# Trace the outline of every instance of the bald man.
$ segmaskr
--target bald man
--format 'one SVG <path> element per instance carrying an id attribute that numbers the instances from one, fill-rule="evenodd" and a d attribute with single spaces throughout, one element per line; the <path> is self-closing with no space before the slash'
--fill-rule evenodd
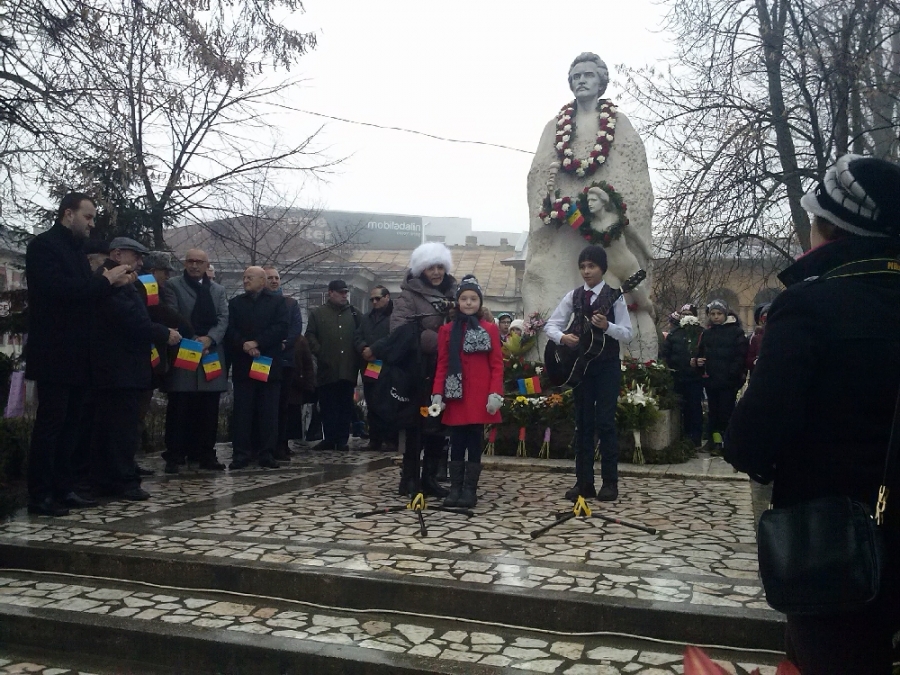
<path id="1" fill-rule="evenodd" d="M 220 394 L 227 390 L 227 376 L 224 372 L 209 381 L 202 367 L 194 371 L 173 367 L 166 373 L 165 390 L 168 394 L 165 441 L 165 472 L 169 474 L 179 473 L 179 466 L 190 460 L 198 462 L 201 469 L 219 471 L 226 467 L 217 460 L 215 446 L 217 437 Z M 192 249 L 185 253 L 183 274 L 166 281 L 166 292 L 161 294 L 162 301 L 167 303 L 190 323 L 190 331 L 184 337 L 200 342 L 206 354 L 215 353 L 224 365 L 224 343 L 228 322 L 228 307 L 225 289 L 207 277 L 209 258 L 204 250 Z"/>
<path id="2" fill-rule="evenodd" d="M 244 293 L 229 301 L 229 320 L 226 342 L 232 365 L 232 378 L 234 391 L 233 458 L 229 470 L 245 469 L 256 454 L 260 467 L 277 468 L 278 464 L 273 458 L 278 436 L 278 405 L 282 374 L 281 349 L 289 329 L 289 316 L 287 307 L 282 298 L 267 288 L 266 272 L 260 267 L 250 266 L 243 273 Z M 258 430 L 256 447 L 252 447 L 254 420 Z M 265 379 L 260 379 L 261 372 L 266 374 Z"/>

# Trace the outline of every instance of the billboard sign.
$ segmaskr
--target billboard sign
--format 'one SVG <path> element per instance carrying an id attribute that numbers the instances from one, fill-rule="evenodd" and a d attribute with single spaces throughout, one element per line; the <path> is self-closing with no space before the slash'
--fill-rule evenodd
<path id="1" fill-rule="evenodd" d="M 332 232 L 350 233 L 354 232 L 353 241 L 356 246 L 377 250 L 413 250 L 423 241 L 423 217 L 388 214 L 378 214 L 357 212 L 323 211 L 322 214 Z"/>

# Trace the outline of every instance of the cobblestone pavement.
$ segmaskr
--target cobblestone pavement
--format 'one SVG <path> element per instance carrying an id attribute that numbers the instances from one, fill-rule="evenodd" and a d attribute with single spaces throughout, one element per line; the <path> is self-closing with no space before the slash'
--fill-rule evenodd
<path id="1" fill-rule="evenodd" d="M 390 618 L 309 609 L 298 604 L 289 609 L 276 603 L 261 604 L 239 598 L 229 601 L 208 598 L 196 593 L 137 591 L 127 587 L 93 583 L 89 585 L 46 582 L 15 576 L 0 577 L 0 604 L 117 617 L 138 622 L 182 624 L 210 631 L 236 631 L 254 635 L 278 637 L 491 666 L 513 668 L 533 672 L 572 675 L 616 675 L 623 673 L 658 675 L 683 672 L 679 652 L 605 645 L 599 637 L 561 639 L 532 632 L 515 634 L 501 629 L 473 627 L 471 622 L 440 628 L 412 617 Z M 63 675 L 67 670 L 41 667 L 29 669 L 7 662 L 0 672 L 35 672 L 47 675 Z M 758 666 L 751 664 L 720 661 L 729 673 L 742 673 Z M 762 675 L 771 675 L 776 669 L 762 665 Z"/>
<path id="2" fill-rule="evenodd" d="M 571 474 L 544 472 L 519 466 L 509 472 L 496 465 L 483 473 L 474 517 L 425 510 L 428 537 L 422 537 L 414 514 L 405 512 L 356 518 L 355 513 L 404 503 L 396 494 L 398 472 L 389 454 L 372 452 L 315 452 L 303 448 L 278 470 L 250 469 L 232 473 L 185 471 L 173 476 L 161 474 L 161 459 L 141 462 L 159 470 L 143 484 L 154 498 L 142 503 L 111 502 L 58 519 L 32 517 L 22 512 L 0 527 L 0 543 L 62 544 L 79 549 L 114 550 L 231 561 L 235 564 L 295 570 L 322 568 L 359 575 L 530 593 L 556 594 L 562 599 L 578 593 L 643 607 L 662 607 L 709 612 L 738 612 L 757 617 L 771 615 L 758 580 L 749 491 L 746 481 L 685 478 L 650 472 L 620 477 L 620 500 L 611 504 L 592 503 L 595 513 L 656 528 L 656 535 L 596 518 L 571 520 L 532 540 L 530 533 L 572 507 L 561 496 L 572 483 Z M 59 609 L 147 621 L 350 645 L 355 647 L 569 675 L 680 672 L 679 658 L 650 648 L 611 647 L 599 640 L 502 631 L 461 622 L 447 628 L 385 615 L 360 616 L 314 611 L 308 608 L 205 599 L 194 593 L 105 586 L 86 580 L 77 584 L 51 583 L 0 570 L 0 604 Z M 0 653 L 0 673 L 31 672 L 60 675 L 77 672 L 12 659 Z M 231 449 L 219 447 L 219 460 L 227 460 Z M 727 664 L 728 672 L 742 673 L 740 664 Z"/>

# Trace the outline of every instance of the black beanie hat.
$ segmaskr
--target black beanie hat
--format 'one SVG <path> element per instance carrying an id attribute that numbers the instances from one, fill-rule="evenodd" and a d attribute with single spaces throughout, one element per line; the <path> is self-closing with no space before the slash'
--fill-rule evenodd
<path id="1" fill-rule="evenodd" d="M 471 290 L 477 293 L 483 306 L 484 301 L 482 289 L 478 282 L 477 278 L 473 275 L 466 275 L 459 284 L 457 289 L 456 296 L 457 301 L 463 291 Z"/>
<path id="2" fill-rule="evenodd" d="M 807 211 L 828 221 L 843 230 L 859 236 L 900 238 L 900 166 L 884 160 L 852 154 L 848 154 L 839 158 L 835 164 L 826 171 L 823 181 L 814 189 L 802 198 L 801 204 Z"/>
<path id="3" fill-rule="evenodd" d="M 589 261 L 594 263 L 603 270 L 604 274 L 607 271 L 608 267 L 606 250 L 601 246 L 597 245 L 589 245 L 583 249 L 579 255 L 578 260 L 579 266 L 582 262 Z"/>

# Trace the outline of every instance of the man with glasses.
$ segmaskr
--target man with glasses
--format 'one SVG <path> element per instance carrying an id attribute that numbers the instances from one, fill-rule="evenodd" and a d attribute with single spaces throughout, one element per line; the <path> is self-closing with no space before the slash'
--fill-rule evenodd
<path id="1" fill-rule="evenodd" d="M 194 371 L 174 367 L 169 371 L 166 382 L 168 397 L 165 442 L 165 472 L 171 474 L 178 473 L 179 467 L 189 459 L 198 461 L 201 469 L 219 471 L 226 467 L 217 460 L 215 448 L 218 426 L 219 397 L 227 387 L 227 377 L 224 371 L 225 360 L 223 343 L 228 325 L 228 308 L 225 289 L 208 277 L 209 259 L 203 250 L 191 249 L 186 252 L 183 275 L 167 280 L 165 286 L 173 292 L 175 299 L 174 309 L 191 324 L 192 334 L 183 336 L 202 343 L 204 356 L 211 353 L 217 355 L 223 367 L 220 374 L 208 380 L 205 369 L 199 367 Z"/>
<path id="2" fill-rule="evenodd" d="M 370 293 L 371 310 L 362 320 L 356 332 L 354 345 L 357 352 L 365 362 L 372 362 L 376 360 L 371 346 L 388 336 L 390 327 L 390 317 L 393 310 L 393 304 L 389 291 L 383 286 L 379 285 L 374 287 Z M 375 451 L 382 450 L 393 451 L 397 449 L 397 432 L 392 430 L 388 424 L 377 416 L 369 405 L 367 413 L 370 443 L 365 449 Z M 371 401 L 376 379 L 364 374 L 363 379 L 364 394 L 367 402 Z"/>
<path id="3" fill-rule="evenodd" d="M 317 393 L 323 428 L 323 441 L 312 448 L 319 450 L 347 450 L 353 411 L 353 393 L 358 379 L 359 367 L 357 352 L 354 347 L 354 334 L 360 322 L 357 311 L 349 302 L 349 289 L 343 280 L 334 280 L 329 283 L 326 303 L 310 312 L 305 335 L 313 354 L 317 359 Z"/>

